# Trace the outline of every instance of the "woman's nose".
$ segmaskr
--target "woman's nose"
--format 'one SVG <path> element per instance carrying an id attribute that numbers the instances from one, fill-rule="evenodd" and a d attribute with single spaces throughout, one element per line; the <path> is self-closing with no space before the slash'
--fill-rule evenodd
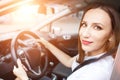
<path id="1" fill-rule="evenodd" d="M 83 34 L 82 32 L 83 37 L 89 37 L 90 35 L 90 30 L 91 29 L 87 28 L 83 31 Z"/>

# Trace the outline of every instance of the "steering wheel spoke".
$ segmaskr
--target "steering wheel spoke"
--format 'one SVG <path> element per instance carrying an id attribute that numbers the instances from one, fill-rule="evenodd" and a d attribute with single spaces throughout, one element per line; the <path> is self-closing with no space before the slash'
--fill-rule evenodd
<path id="1" fill-rule="evenodd" d="M 24 46 L 28 46 L 23 40 L 19 39 L 18 38 L 17 43 L 19 43 L 19 45 Z"/>

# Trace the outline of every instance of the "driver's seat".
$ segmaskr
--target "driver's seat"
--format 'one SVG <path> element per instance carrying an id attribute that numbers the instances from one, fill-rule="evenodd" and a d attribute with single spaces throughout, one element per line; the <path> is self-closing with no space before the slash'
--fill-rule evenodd
<path id="1" fill-rule="evenodd" d="M 117 50 L 117 53 L 115 57 L 114 67 L 112 72 L 111 79 L 109 80 L 120 80 L 120 42 Z"/>
<path id="2" fill-rule="evenodd" d="M 60 78 L 65 78 L 66 79 L 72 72 L 71 68 L 67 68 L 67 67 L 60 63 L 59 62 L 53 70 L 52 73 L 55 74 L 58 78 L 62 77 Z"/>

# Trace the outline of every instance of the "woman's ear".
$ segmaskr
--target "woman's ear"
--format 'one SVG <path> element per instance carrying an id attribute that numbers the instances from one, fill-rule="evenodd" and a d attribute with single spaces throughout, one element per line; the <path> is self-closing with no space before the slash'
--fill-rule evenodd
<path id="1" fill-rule="evenodd" d="M 111 33 L 110 38 L 109 36 L 109 41 L 114 41 L 115 40 L 115 36 L 114 33 Z"/>
<path id="2" fill-rule="evenodd" d="M 114 48 L 115 46 L 115 37 L 114 33 L 112 33 L 108 41 L 109 41 L 110 48 Z"/>

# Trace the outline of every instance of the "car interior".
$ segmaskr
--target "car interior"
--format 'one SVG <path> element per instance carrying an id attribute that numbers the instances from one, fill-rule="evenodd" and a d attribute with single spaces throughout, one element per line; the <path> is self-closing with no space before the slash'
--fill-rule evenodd
<path id="1" fill-rule="evenodd" d="M 17 67 L 17 58 L 20 58 L 23 64 L 27 67 L 28 71 L 27 73 L 29 77 L 33 79 L 34 80 L 66 80 L 68 76 L 72 73 L 71 69 L 66 67 L 58 61 L 54 55 L 48 50 L 45 48 L 43 44 L 38 41 L 41 37 L 45 39 L 67 54 L 71 56 L 75 56 L 78 52 L 78 30 L 84 7 L 88 4 L 95 1 L 101 1 L 106 2 L 112 4 L 116 7 L 117 7 L 120 13 L 120 1 L 118 0 L 67 0 L 0 0 L 0 76 L 1 80 L 13 80 L 17 77 L 13 74 L 13 66 L 16 65 Z M 111 80 L 119 80 L 120 76 L 119 78 L 120 73 L 117 73 L 120 69 L 116 66 L 112 76 Z M 118 49 L 117 55 L 118 57 L 115 57 L 116 63 L 117 65 L 120 61 L 120 60 L 117 60 L 119 56 L 120 50 L 120 46 Z M 30 11 L 29 13 L 28 5 L 33 7 L 30 7 Z M 28 10 L 20 10 L 22 5 L 22 9 L 28 8 L 26 9 Z"/>

